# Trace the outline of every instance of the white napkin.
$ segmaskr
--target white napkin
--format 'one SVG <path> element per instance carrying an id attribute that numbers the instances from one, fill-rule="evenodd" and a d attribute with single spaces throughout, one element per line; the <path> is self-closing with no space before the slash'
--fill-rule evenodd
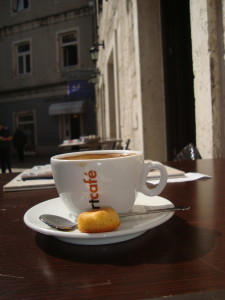
<path id="1" fill-rule="evenodd" d="M 192 181 L 197 180 L 203 178 L 211 178 L 211 176 L 199 173 L 195 173 L 189 172 L 190 173 L 185 173 L 185 175 L 181 177 L 169 177 L 167 181 L 167 183 L 174 183 L 181 182 Z M 158 184 L 159 180 L 157 179 L 147 179 L 147 182 L 153 184 Z"/>

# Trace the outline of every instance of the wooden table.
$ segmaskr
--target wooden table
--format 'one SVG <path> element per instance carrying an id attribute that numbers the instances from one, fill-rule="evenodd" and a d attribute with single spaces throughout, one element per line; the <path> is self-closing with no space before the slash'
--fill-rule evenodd
<path id="1" fill-rule="evenodd" d="M 191 211 L 176 213 L 169 221 L 137 238 L 129 241 L 111 245 L 85 246 L 68 244 L 51 237 L 34 232 L 23 223 L 23 215 L 32 206 L 40 202 L 58 196 L 55 189 L 35 191 L 3 193 L 1 188 L 0 199 L 0 299 L 39 299 L 148 299 L 158 299 L 171 295 L 168 299 L 225 299 L 225 159 L 172 162 L 167 164 L 187 171 L 199 172 L 214 176 L 212 179 L 181 183 L 169 183 L 161 195 L 178 205 L 188 203 L 191 207 Z M 1 186 L 10 180 L 15 174 L 2 174 L 0 178 Z"/>

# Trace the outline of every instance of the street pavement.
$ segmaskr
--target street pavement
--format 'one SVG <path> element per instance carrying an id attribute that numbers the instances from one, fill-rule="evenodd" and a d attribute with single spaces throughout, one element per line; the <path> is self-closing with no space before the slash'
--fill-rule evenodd
<path id="1" fill-rule="evenodd" d="M 42 165 L 50 164 L 50 157 L 46 156 L 25 156 L 25 158 L 23 162 L 19 162 L 18 158 L 15 156 L 14 155 L 11 159 L 12 171 L 14 173 L 22 172 L 23 170 L 33 168 L 31 167 Z"/>

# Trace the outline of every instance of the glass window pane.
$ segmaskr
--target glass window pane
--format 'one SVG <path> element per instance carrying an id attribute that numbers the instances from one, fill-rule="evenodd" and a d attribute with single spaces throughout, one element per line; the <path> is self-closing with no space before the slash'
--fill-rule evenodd
<path id="1" fill-rule="evenodd" d="M 16 0 L 16 9 L 17 11 L 21 11 L 25 9 L 29 8 L 29 0 Z"/>
<path id="2" fill-rule="evenodd" d="M 72 34 L 69 34 L 62 36 L 62 43 L 64 44 L 74 42 L 76 42 L 75 34 L 74 33 L 70 33 Z"/>
<path id="3" fill-rule="evenodd" d="M 23 58 L 24 57 L 20 56 L 18 58 L 18 72 L 19 74 L 23 74 L 24 73 L 23 62 Z"/>
<path id="4" fill-rule="evenodd" d="M 17 0 L 17 6 L 16 4 L 17 8 L 17 11 L 19 11 L 23 9 L 23 5 L 22 0 Z"/>
<path id="5" fill-rule="evenodd" d="M 18 48 L 18 53 L 22 53 L 27 52 L 31 49 L 30 48 L 29 44 L 22 44 L 24 45 L 19 45 Z"/>
<path id="6" fill-rule="evenodd" d="M 31 71 L 30 64 L 30 55 L 26 55 L 26 73 L 29 73 Z"/>
<path id="7" fill-rule="evenodd" d="M 24 2 L 24 9 L 28 8 L 29 6 L 29 0 L 23 0 Z"/>
<path id="8" fill-rule="evenodd" d="M 77 53 L 77 46 L 75 45 L 70 45 L 72 46 L 63 47 L 64 66 L 64 67 L 76 65 L 78 64 Z"/>
<path id="9" fill-rule="evenodd" d="M 19 117 L 19 121 L 20 123 L 24 122 L 33 121 L 33 115 L 22 115 L 20 116 Z"/>

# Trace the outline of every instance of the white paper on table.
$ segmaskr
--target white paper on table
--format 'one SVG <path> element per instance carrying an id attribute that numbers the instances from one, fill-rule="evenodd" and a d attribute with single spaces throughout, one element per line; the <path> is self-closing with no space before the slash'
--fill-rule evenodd
<path id="1" fill-rule="evenodd" d="M 203 178 L 211 178 L 211 176 L 204 174 L 200 173 L 196 173 L 188 172 L 190 173 L 185 173 L 185 175 L 181 177 L 174 177 L 168 178 L 167 183 L 171 183 L 184 182 L 197 180 Z M 159 180 L 160 179 L 147 179 L 147 182 L 153 184 L 158 184 Z"/>

